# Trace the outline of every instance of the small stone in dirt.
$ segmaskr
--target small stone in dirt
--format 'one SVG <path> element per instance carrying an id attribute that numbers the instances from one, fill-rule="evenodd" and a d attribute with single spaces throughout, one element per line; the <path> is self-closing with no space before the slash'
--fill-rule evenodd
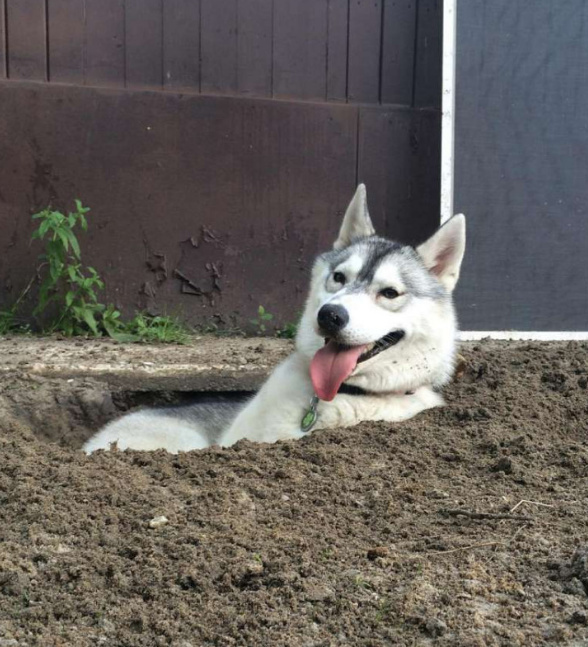
<path id="1" fill-rule="evenodd" d="M 450 495 L 446 492 L 441 490 L 435 489 L 428 491 L 426 494 L 427 497 L 433 499 L 444 499 L 449 498 Z"/>
<path id="2" fill-rule="evenodd" d="M 577 577 L 573 577 L 568 581 L 564 582 L 562 589 L 563 592 L 570 595 L 576 595 L 582 597 L 586 595 L 586 591 L 581 581 Z"/>
<path id="3" fill-rule="evenodd" d="M 389 555 L 389 549 L 385 546 L 377 546 L 372 548 L 367 551 L 367 558 L 372 561 L 376 559 L 385 557 Z"/>
<path id="4" fill-rule="evenodd" d="M 462 458 L 460 454 L 457 450 L 452 449 L 447 452 L 442 454 L 441 453 L 441 458 L 446 461 L 449 462 L 459 462 L 463 459 Z"/>
<path id="5" fill-rule="evenodd" d="M 262 574 L 264 570 L 264 564 L 258 561 L 252 561 L 247 563 L 246 568 L 246 573 L 251 576 L 257 576 Z"/>
<path id="6" fill-rule="evenodd" d="M 571 580 L 572 578 L 576 578 L 581 582 L 584 587 L 588 587 L 588 545 L 577 547 L 572 557 L 570 564 L 554 564 L 555 568 L 559 567 L 559 578 L 563 580 Z"/>
<path id="7" fill-rule="evenodd" d="M 323 602 L 332 599 L 334 596 L 334 592 L 327 587 L 321 585 L 315 584 L 311 584 L 306 587 L 306 600 L 313 602 Z"/>
<path id="8" fill-rule="evenodd" d="M 491 467 L 491 471 L 496 472 L 502 472 L 506 474 L 511 474 L 513 471 L 513 462 L 511 458 L 507 457 L 502 457 Z"/>
<path id="9" fill-rule="evenodd" d="M 446 623 L 439 619 L 435 618 L 429 618 L 424 624 L 424 629 L 426 633 L 433 637 L 437 637 L 443 635 L 447 631 L 447 627 Z"/>
<path id="10" fill-rule="evenodd" d="M 159 516 L 152 518 L 149 522 L 149 527 L 152 528 L 158 528 L 163 526 L 169 523 L 169 521 L 166 517 L 162 515 L 163 516 Z"/>
<path id="11" fill-rule="evenodd" d="M 465 374 L 468 367 L 466 359 L 462 355 L 458 354 L 456 357 L 456 363 L 454 377 L 455 380 L 460 380 Z"/>
<path id="12" fill-rule="evenodd" d="M 581 610 L 578 610 L 573 613 L 568 622 L 571 624 L 575 624 L 588 625 L 588 616 L 586 612 Z"/>

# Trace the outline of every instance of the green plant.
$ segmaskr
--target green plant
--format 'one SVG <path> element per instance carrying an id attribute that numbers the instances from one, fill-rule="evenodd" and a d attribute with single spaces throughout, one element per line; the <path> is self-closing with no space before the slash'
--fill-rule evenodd
<path id="1" fill-rule="evenodd" d="M 354 585 L 358 588 L 363 589 L 371 589 L 372 587 L 371 583 L 364 578 L 361 574 L 357 574 L 353 577 L 352 581 Z"/>
<path id="2" fill-rule="evenodd" d="M 29 325 L 25 322 L 18 322 L 17 313 L 19 306 L 30 290 L 35 278 L 33 277 L 14 303 L 6 310 L 0 312 L 0 335 L 4 335 L 15 332 L 22 333 L 26 333 L 30 332 Z"/>
<path id="3" fill-rule="evenodd" d="M 376 611 L 375 618 L 376 622 L 382 622 L 391 615 L 393 608 L 392 602 L 387 598 L 382 598 L 378 603 L 378 610 Z"/>
<path id="4" fill-rule="evenodd" d="M 266 326 L 265 324 L 273 319 L 273 314 L 267 312 L 263 306 L 259 304 L 258 311 L 258 317 L 249 321 L 257 328 L 257 334 L 261 335 L 266 332 Z"/>
<path id="5" fill-rule="evenodd" d="M 32 234 L 32 239 L 45 240 L 45 253 L 40 257 L 43 263 L 39 269 L 46 266 L 47 270 L 41 284 L 38 303 L 34 311 L 34 315 L 42 315 L 53 301 L 59 303 L 59 312 L 56 319 L 49 326 L 50 332 L 60 332 L 67 336 L 82 335 L 90 333 L 97 337 L 105 333 L 114 336 L 120 326 L 118 322 L 120 314 L 112 305 L 107 306 L 99 302 L 97 294 L 105 285 L 94 268 L 82 266 L 80 245 L 74 229 L 79 226 L 86 232 L 88 226 L 85 214 L 89 211 L 79 200 L 75 200 L 76 210 L 66 215 L 48 208 L 34 215 L 33 219 L 41 221 L 38 227 Z"/>
<path id="6" fill-rule="evenodd" d="M 13 305 L 12 307 L 5 311 L 0 311 L 0 336 L 5 335 L 15 330 L 17 326 L 15 319 L 15 309 Z"/>
<path id="7" fill-rule="evenodd" d="M 290 322 L 283 325 L 284 326 L 276 331 L 276 336 L 280 338 L 287 339 L 295 339 L 298 329 L 298 323 Z"/>
<path id="8" fill-rule="evenodd" d="M 33 219 L 41 221 L 38 227 L 32 234 L 32 239 L 45 240 L 45 253 L 40 257 L 43 262 L 36 272 L 47 269 L 41 284 L 38 303 L 34 311 L 34 315 L 43 315 L 50 304 L 55 303 L 60 308 L 57 317 L 49 326 L 48 330 L 70 336 L 90 334 L 96 336 L 107 335 L 121 342 L 148 342 L 185 343 L 189 337 L 189 332 L 177 318 L 166 316 L 153 316 L 139 312 L 131 321 L 123 322 L 119 311 L 112 304 L 106 305 L 98 301 L 98 293 L 104 289 L 104 283 L 94 268 L 82 266 L 80 245 L 75 230 L 78 226 L 85 232 L 88 227 L 86 216 L 89 210 L 79 200 L 75 200 L 76 210 L 66 215 L 48 208 L 34 215 Z M 11 311 L 0 316 L 0 332 L 3 325 L 10 327 L 15 308 L 30 288 L 31 282 Z"/>
<path id="9" fill-rule="evenodd" d="M 126 341 L 136 341 L 185 344 L 189 339 L 190 333 L 183 323 L 174 317 L 166 316 L 154 316 L 143 313 L 138 313 L 133 319 L 124 325 L 123 330 L 118 334 L 119 338 L 122 335 L 127 337 Z"/>

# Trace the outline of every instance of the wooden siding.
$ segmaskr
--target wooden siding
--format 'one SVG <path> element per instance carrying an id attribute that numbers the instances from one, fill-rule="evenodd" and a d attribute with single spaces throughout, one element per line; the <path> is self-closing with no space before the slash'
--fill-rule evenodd
<path id="1" fill-rule="evenodd" d="M 84 261 L 97 268 L 107 284 L 106 298 L 130 314 L 139 308 L 177 313 L 192 323 L 247 326 L 261 303 L 275 315 L 277 325 L 294 320 L 302 306 L 312 258 L 332 245 L 345 207 L 360 179 L 367 183 L 370 208 L 378 231 L 408 242 L 419 242 L 435 229 L 439 220 L 439 115 L 433 111 L 284 101 L 78 87 L 66 85 L 0 81 L 0 104 L 11 108 L 0 113 L 0 184 L 0 226 L 4 233 L 0 247 L 0 308 L 11 303 L 29 281 L 41 246 L 28 243 L 34 224 L 29 216 L 49 204 L 62 209 L 72 208 L 75 197 L 91 207 L 89 233 L 83 236 Z"/>
<path id="2" fill-rule="evenodd" d="M 140 89 L 175 89 L 212 94 L 226 94 L 293 99 L 439 107 L 440 87 L 441 0 L 0 0 L 0 78 Z"/>
<path id="3" fill-rule="evenodd" d="M 379 232 L 413 244 L 425 238 L 439 224 L 440 42 L 441 4 L 433 0 L 89 0 L 0 0 L 0 160 L 0 228 L 0 306 L 11 304 L 30 279 L 39 247 L 30 244 L 31 214 L 49 205 L 68 210 L 76 197 L 91 207 L 91 229 L 85 240 L 85 261 L 97 268 L 107 284 L 106 298 L 129 314 L 139 309 L 180 314 L 191 323 L 246 327 L 261 304 L 274 314 L 277 325 L 294 320 L 301 308 L 313 256 L 331 245 L 346 205 L 360 180 L 367 183 L 370 209 Z"/>

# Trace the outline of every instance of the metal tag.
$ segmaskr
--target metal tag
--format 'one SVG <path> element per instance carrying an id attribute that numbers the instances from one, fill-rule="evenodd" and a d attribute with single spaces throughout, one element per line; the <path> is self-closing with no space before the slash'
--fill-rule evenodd
<path id="1" fill-rule="evenodd" d="M 311 430 L 316 423 L 318 418 L 317 407 L 319 400 L 318 396 L 313 395 L 310 402 L 310 407 L 305 413 L 301 421 L 301 431 L 305 433 Z"/>

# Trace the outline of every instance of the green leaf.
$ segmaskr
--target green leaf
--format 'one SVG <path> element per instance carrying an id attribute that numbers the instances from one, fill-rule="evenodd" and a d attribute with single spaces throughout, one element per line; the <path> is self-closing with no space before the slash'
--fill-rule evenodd
<path id="1" fill-rule="evenodd" d="M 67 234 L 68 230 L 64 230 L 60 228 L 56 230 L 56 234 L 62 242 L 64 248 L 67 252 L 69 249 L 69 240 Z"/>
<path id="2" fill-rule="evenodd" d="M 80 200 L 79 199 L 75 199 L 76 208 L 79 215 L 80 214 L 84 214 L 90 211 L 92 209 L 83 206 Z"/>
<path id="3" fill-rule="evenodd" d="M 46 220 L 44 220 L 40 225 L 38 229 L 39 237 L 43 238 L 47 232 L 50 226 L 50 221 Z"/>
<path id="4" fill-rule="evenodd" d="M 68 291 L 65 296 L 65 302 L 67 307 L 71 307 L 75 297 L 75 293 L 71 291 Z"/>
<path id="5" fill-rule="evenodd" d="M 81 308 L 81 315 L 83 319 L 95 336 L 100 336 L 98 329 L 97 323 L 95 319 L 94 313 L 90 310 L 86 308 Z"/>
<path id="6" fill-rule="evenodd" d="M 74 254 L 77 259 L 81 259 L 81 253 L 79 244 L 77 239 L 75 235 L 71 229 L 66 229 L 65 234 L 72 248 Z"/>

